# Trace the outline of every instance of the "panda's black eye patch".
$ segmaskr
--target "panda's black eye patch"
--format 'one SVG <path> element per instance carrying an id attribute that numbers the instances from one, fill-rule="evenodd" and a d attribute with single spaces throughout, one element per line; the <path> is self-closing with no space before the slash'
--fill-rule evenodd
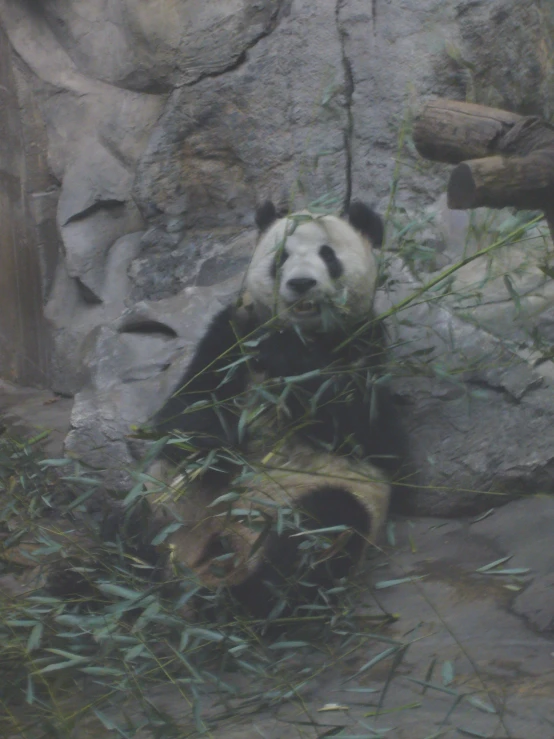
<path id="1" fill-rule="evenodd" d="M 333 279 L 337 279 L 343 274 L 343 267 L 333 248 L 328 245 L 322 245 L 319 250 L 319 255 L 326 265 L 330 276 Z"/>
<path id="2" fill-rule="evenodd" d="M 271 278 L 276 278 L 277 270 L 281 268 L 289 256 L 289 255 L 285 248 L 281 248 L 283 249 L 278 250 L 271 264 L 270 271 Z"/>

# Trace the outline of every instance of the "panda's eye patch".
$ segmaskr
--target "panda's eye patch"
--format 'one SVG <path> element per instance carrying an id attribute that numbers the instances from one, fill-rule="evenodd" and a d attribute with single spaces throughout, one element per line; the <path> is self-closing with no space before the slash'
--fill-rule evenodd
<path id="1" fill-rule="evenodd" d="M 277 270 L 281 268 L 289 256 L 289 255 L 285 248 L 280 248 L 277 252 L 272 262 L 270 270 L 271 278 L 276 278 Z"/>
<path id="2" fill-rule="evenodd" d="M 326 265 L 330 276 L 333 279 L 337 279 L 343 274 L 343 267 L 333 248 L 328 245 L 322 245 L 319 250 L 319 255 Z"/>

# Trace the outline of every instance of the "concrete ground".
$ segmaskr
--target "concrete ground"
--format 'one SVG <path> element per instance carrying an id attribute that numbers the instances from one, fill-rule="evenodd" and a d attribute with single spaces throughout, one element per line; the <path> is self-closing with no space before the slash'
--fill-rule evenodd
<path id="1" fill-rule="evenodd" d="M 70 424 L 70 415 L 73 403 L 73 398 L 65 398 L 54 394 L 48 390 L 18 387 L 0 380 L 0 423 L 21 435 L 31 435 L 47 430 L 51 433 L 43 443 L 42 447 L 47 457 L 55 458 L 63 456 L 63 441 L 69 430 Z"/>

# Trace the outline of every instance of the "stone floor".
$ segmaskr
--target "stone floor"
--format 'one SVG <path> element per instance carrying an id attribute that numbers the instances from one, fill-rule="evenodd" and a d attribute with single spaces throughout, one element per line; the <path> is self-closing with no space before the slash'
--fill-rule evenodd
<path id="1" fill-rule="evenodd" d="M 47 430 L 51 432 L 42 444 L 46 456 L 54 458 L 63 456 L 63 441 L 69 430 L 70 424 L 70 415 L 73 403 L 73 398 L 65 398 L 54 394 L 50 391 L 19 387 L 0 380 L 0 424 L 8 427 L 18 434 L 32 434 Z"/>

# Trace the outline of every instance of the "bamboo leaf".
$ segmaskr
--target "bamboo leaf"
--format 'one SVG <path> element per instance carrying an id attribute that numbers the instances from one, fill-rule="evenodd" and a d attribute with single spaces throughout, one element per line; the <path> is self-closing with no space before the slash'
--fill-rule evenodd
<path id="1" fill-rule="evenodd" d="M 423 579 L 427 576 L 425 575 L 422 576 L 408 577 L 396 579 L 385 581 L 381 581 L 375 584 L 374 589 L 383 589 L 406 583 L 412 583 Z"/>
<path id="2" fill-rule="evenodd" d="M 37 623 L 33 628 L 27 642 L 27 651 L 30 652 L 39 647 L 43 633 L 44 629 L 43 625 L 41 623 Z"/>

